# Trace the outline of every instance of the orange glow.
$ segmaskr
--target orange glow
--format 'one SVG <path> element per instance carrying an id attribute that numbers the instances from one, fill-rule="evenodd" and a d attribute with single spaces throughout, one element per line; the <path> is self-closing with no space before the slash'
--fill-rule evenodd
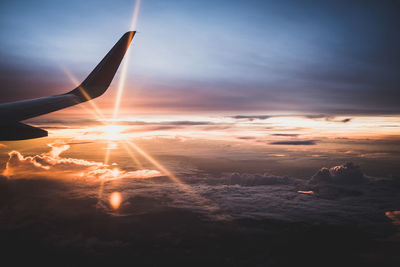
<path id="1" fill-rule="evenodd" d="M 117 140 L 121 139 L 121 133 L 124 129 L 124 127 L 123 126 L 115 125 L 104 125 L 106 126 L 101 126 L 101 130 L 105 133 L 104 134 L 105 139 L 110 140 Z"/>
<path id="2" fill-rule="evenodd" d="M 386 213 L 385 211 L 385 216 L 390 219 L 392 220 L 393 224 L 398 225 L 400 225 L 400 211 L 387 211 Z"/>
<path id="3" fill-rule="evenodd" d="M 308 194 L 313 195 L 314 193 L 314 191 L 309 190 L 311 191 L 304 191 L 300 190 L 296 192 L 299 192 L 297 193 L 304 194 Z"/>
<path id="4" fill-rule="evenodd" d="M 117 210 L 120 206 L 122 199 L 122 197 L 120 193 L 118 192 L 113 192 L 110 196 L 109 202 L 110 202 L 111 207 L 115 210 Z"/>

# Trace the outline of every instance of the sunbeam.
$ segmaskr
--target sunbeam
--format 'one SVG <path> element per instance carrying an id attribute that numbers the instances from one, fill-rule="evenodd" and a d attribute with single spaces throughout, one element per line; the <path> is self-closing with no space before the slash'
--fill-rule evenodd
<path id="1" fill-rule="evenodd" d="M 126 144 L 125 142 L 120 142 L 120 143 L 124 149 L 125 149 L 128 154 L 138 167 L 138 168 L 142 169 L 143 167 L 143 165 L 141 163 L 131 150 Z"/>
<path id="2" fill-rule="evenodd" d="M 99 109 L 95 102 L 88 100 L 91 100 L 90 96 L 87 93 L 80 85 L 77 78 L 66 68 L 62 65 L 60 65 L 61 70 L 65 73 L 74 86 L 79 87 L 80 92 L 81 92 L 88 101 L 92 107 L 94 111 L 97 116 L 97 119 L 104 118 L 104 116 L 100 108 Z M 78 105 L 81 107 L 83 107 L 83 105 Z"/>
<path id="3" fill-rule="evenodd" d="M 132 18 L 130 28 L 131 31 L 135 30 L 136 26 L 139 13 L 140 6 L 141 4 L 141 0 L 136 0 L 135 4 Z"/>
<path id="4" fill-rule="evenodd" d="M 116 98 L 115 102 L 114 111 L 113 117 L 115 118 L 118 116 L 120 105 L 123 90 L 125 85 L 126 79 L 126 73 L 127 73 L 130 56 L 130 51 L 132 50 L 128 48 L 125 58 L 124 62 L 122 64 L 122 68 L 121 75 L 119 81 Z M 141 0 L 137 0 L 135 4 L 131 22 L 130 29 L 132 32 L 136 27 L 136 25 L 139 13 L 140 6 Z M 133 33 L 134 32 L 129 33 L 132 35 Z"/>
<path id="5" fill-rule="evenodd" d="M 229 216 L 225 214 L 217 214 L 220 210 L 219 206 L 210 200 L 202 196 L 197 193 L 188 185 L 182 182 L 181 180 L 168 170 L 161 164 L 152 157 L 131 141 L 126 141 L 126 143 L 140 154 L 147 160 L 157 168 L 165 175 L 171 179 L 174 182 L 179 185 L 182 190 L 186 193 L 190 195 L 192 199 L 196 201 L 196 203 L 200 205 L 205 211 L 215 213 L 212 214 L 220 219 L 227 219 Z"/>

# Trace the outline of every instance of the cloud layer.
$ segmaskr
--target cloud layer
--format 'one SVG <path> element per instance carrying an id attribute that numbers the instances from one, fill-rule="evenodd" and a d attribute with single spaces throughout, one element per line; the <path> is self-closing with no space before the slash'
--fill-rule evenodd
<path id="1" fill-rule="evenodd" d="M 70 148 L 70 145 L 62 143 L 53 143 L 48 145 L 51 148 L 49 152 L 33 156 L 24 156 L 19 152 L 14 150 L 9 153 L 9 158 L 6 164 L 6 168 L 3 172 L 4 176 L 12 178 L 30 178 L 37 177 L 41 178 L 45 177 L 49 178 L 66 179 L 76 178 L 89 179 L 111 180 L 127 178 L 136 178 L 140 179 L 156 177 L 162 175 L 159 171 L 144 169 L 133 171 L 125 171 L 115 166 L 110 166 L 101 162 L 90 161 L 82 159 L 70 158 L 66 158 L 59 156 L 64 152 Z"/>
<path id="2" fill-rule="evenodd" d="M 362 246 L 369 245 L 373 236 L 396 238 L 393 234 L 398 226 L 400 199 L 399 195 L 400 185 L 397 180 L 367 177 L 356 164 L 350 163 L 321 169 L 312 177 L 305 179 L 273 175 L 242 172 L 228 173 L 224 175 L 187 168 L 178 175 L 184 185 L 176 183 L 165 177 L 155 177 L 151 179 L 113 179 L 112 168 L 102 163 L 60 156 L 69 148 L 69 144 L 52 144 L 49 152 L 34 156 L 24 156 L 18 151 L 11 151 L 6 170 L 10 177 L 0 177 L 0 230 L 7 246 L 3 251 L 21 250 L 31 259 L 38 255 L 47 254 L 44 258 L 53 261 L 52 255 L 84 255 L 101 263 L 104 255 L 111 255 L 110 260 L 115 264 L 134 258 L 135 262 L 144 262 L 155 255 L 162 255 L 162 261 L 185 257 L 189 260 L 199 254 L 208 255 L 210 249 L 216 252 L 211 258 L 230 258 L 245 264 L 264 262 L 259 256 L 266 254 L 265 261 L 281 262 L 288 253 L 297 254 L 296 259 L 314 260 L 328 257 L 334 248 L 344 261 L 343 253 L 363 251 Z M 118 168 L 118 178 L 140 178 L 139 171 L 129 172 Z M 116 192 L 120 193 L 121 201 L 118 209 L 114 210 L 108 200 Z M 246 243 L 247 255 L 253 255 L 252 260 L 239 258 L 243 249 L 238 243 Z M 294 248 L 279 247 L 283 240 Z M 88 179 L 81 179 L 78 172 L 83 172 Z M 62 177 L 78 177 L 78 179 L 56 179 Z M 87 182 L 109 180 L 104 183 Z M 100 183 L 102 191 L 99 195 Z M 66 263 L 72 259 L 67 257 Z"/>

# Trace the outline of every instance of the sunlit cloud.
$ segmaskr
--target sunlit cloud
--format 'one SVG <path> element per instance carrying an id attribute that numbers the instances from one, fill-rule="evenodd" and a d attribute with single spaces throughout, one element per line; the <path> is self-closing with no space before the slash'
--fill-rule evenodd
<path id="1" fill-rule="evenodd" d="M 400 211 L 394 210 L 396 211 L 389 211 L 385 212 L 385 216 L 392 220 L 393 224 L 399 226 L 400 226 Z"/>
<path id="2" fill-rule="evenodd" d="M 9 153 L 9 159 L 3 172 L 3 175 L 10 178 L 33 178 L 37 177 L 41 178 L 45 177 L 49 178 L 64 179 L 78 178 L 92 180 L 113 180 L 129 178 L 136 179 L 143 179 L 156 177 L 162 175 L 158 170 L 140 169 L 133 171 L 126 171 L 116 166 L 110 166 L 101 162 L 91 161 L 74 158 L 61 157 L 60 155 L 71 147 L 67 144 L 60 143 L 62 144 L 53 143 L 48 145 L 52 148 L 49 152 L 33 156 L 24 156 L 19 152 L 14 150 Z"/>

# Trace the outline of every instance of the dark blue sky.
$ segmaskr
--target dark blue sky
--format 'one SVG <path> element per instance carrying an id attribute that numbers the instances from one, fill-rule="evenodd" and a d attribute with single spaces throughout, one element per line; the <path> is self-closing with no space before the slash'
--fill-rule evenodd
<path id="1" fill-rule="evenodd" d="M 400 112 L 399 98 L 400 38 L 398 31 L 400 24 L 399 7 L 394 1 L 176 1 L 143 0 L 140 9 L 134 46 L 131 55 L 126 97 L 143 97 L 141 105 L 200 111 L 239 111 L 243 113 L 275 111 L 338 114 L 391 114 Z M 84 78 L 124 31 L 128 30 L 135 1 L 42 1 L 1 1 L 0 6 L 0 64 L 2 88 L 0 96 L 2 102 L 59 93 L 69 89 L 71 85 L 61 69 L 68 69 L 80 79 Z"/>

